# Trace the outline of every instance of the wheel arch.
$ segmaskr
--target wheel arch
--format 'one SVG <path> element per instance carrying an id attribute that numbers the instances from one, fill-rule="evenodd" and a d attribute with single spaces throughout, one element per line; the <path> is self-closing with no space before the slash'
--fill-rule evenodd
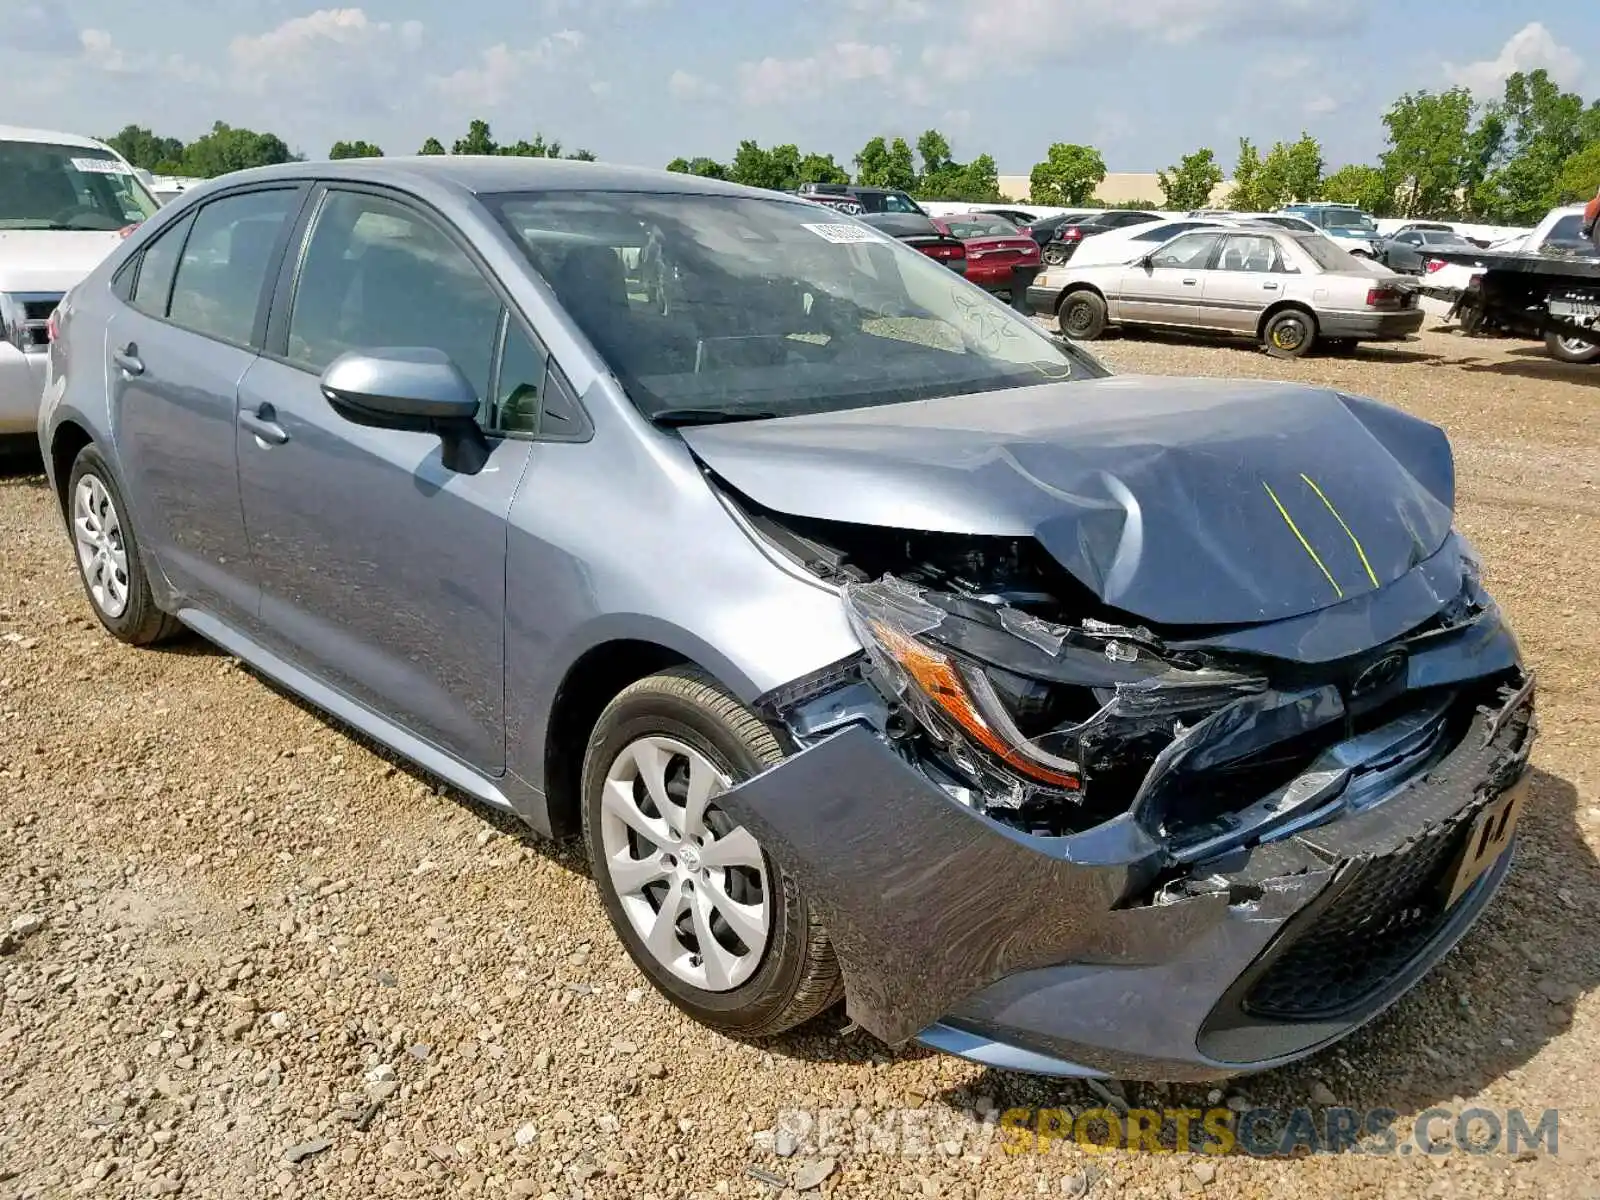
<path id="1" fill-rule="evenodd" d="M 1107 298 L 1103 290 L 1092 282 L 1084 281 L 1078 281 L 1065 286 L 1056 303 L 1055 310 L 1058 317 L 1067 300 L 1073 295 L 1087 291 L 1097 296 L 1103 303 L 1107 303 Z"/>
<path id="2" fill-rule="evenodd" d="M 67 492 L 73 464 L 84 448 L 95 442 L 87 427 L 70 418 L 61 421 L 53 432 L 48 452 L 48 459 L 54 491 L 63 516 L 67 514 L 68 499 Z"/>

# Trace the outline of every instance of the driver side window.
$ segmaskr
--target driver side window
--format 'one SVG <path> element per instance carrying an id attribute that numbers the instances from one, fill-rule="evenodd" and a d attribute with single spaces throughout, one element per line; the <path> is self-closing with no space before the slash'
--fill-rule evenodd
<path id="1" fill-rule="evenodd" d="M 1155 252 L 1152 259 L 1153 266 L 1157 268 L 1174 268 L 1203 269 L 1207 266 L 1220 239 L 1220 235 L 1195 233 L 1181 236 Z"/>

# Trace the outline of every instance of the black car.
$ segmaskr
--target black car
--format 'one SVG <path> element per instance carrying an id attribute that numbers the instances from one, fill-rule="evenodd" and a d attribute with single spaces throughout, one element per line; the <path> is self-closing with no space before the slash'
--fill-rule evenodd
<path id="1" fill-rule="evenodd" d="M 1084 238 L 1119 228 L 1161 220 L 1160 214 L 1142 210 L 1130 210 L 1116 209 L 1097 212 L 1065 219 L 1054 228 L 1047 242 L 1040 242 L 1045 251 L 1044 260 L 1047 264 L 1059 264 L 1068 261 L 1076 247 Z"/>
<path id="2" fill-rule="evenodd" d="M 823 183 L 802 184 L 797 194 L 811 201 L 833 207 L 852 215 L 871 214 L 907 214 L 927 216 L 926 212 L 906 193 L 898 189 Z"/>
<path id="3" fill-rule="evenodd" d="M 1444 229 L 1411 227 L 1401 231 L 1385 241 L 1380 257 L 1382 262 L 1393 270 L 1420 275 L 1426 273 L 1428 261 L 1439 262 L 1429 251 L 1469 252 L 1480 248 L 1452 230 Z"/>

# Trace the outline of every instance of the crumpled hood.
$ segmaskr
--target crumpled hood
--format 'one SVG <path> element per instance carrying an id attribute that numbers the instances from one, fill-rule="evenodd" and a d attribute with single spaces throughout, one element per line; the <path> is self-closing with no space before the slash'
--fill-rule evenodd
<path id="1" fill-rule="evenodd" d="M 118 231 L 0 230 L 0 292 L 21 292 L 64 293 L 83 279 L 122 243 L 123 237 Z"/>
<path id="2" fill-rule="evenodd" d="M 695 455 L 739 492 L 776 513 L 881 527 L 994 536 L 1030 536 L 1107 605 L 1158 625 L 1238 625 L 1302 615 L 1388 584 L 1440 549 L 1453 521 L 1454 475 L 1451 451 L 1441 429 L 1374 402 L 1316 388 L 1269 382 L 1121 376 L 789 418 L 680 429 Z"/>

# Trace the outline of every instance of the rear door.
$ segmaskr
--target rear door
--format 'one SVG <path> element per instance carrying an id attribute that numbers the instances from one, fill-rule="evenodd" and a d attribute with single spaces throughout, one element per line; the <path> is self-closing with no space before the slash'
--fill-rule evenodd
<path id="1" fill-rule="evenodd" d="M 142 537 L 182 599 L 233 623 L 252 621 L 256 606 L 256 583 L 240 509 L 234 431 L 237 385 L 254 360 L 266 319 L 267 298 L 288 233 L 305 193 L 298 184 L 225 193 L 161 232 L 141 252 L 125 303 L 113 316 L 106 332 L 113 435 Z"/>
<path id="2" fill-rule="evenodd" d="M 1201 321 L 1206 327 L 1253 335 L 1267 306 L 1282 296 L 1286 269 L 1276 239 L 1266 235 L 1229 234 L 1225 237 L 1214 267 L 1202 273 Z"/>
<path id="3" fill-rule="evenodd" d="M 279 655 L 354 701 L 485 774 L 500 774 L 505 765 L 504 660 L 507 514 L 529 456 L 530 443 L 516 436 L 542 380 L 522 380 L 508 395 L 505 413 L 494 403 L 503 341 L 513 338 L 515 363 L 544 362 L 507 311 L 498 288 L 453 227 L 401 194 L 340 185 L 315 197 L 298 278 L 281 282 L 265 351 L 242 382 L 237 437 L 243 510 L 261 577 L 261 634 Z M 338 416 L 320 391 L 320 373 L 345 351 L 423 347 L 447 352 L 484 401 L 479 420 L 492 435 L 487 465 L 475 475 L 444 467 L 437 435 L 358 426 Z"/>
<path id="4" fill-rule="evenodd" d="M 1119 285 L 1119 321 L 1174 326 L 1191 326 L 1199 323 L 1204 274 L 1215 256 L 1222 235 L 1214 233 L 1190 233 L 1179 237 L 1156 249 L 1146 263 L 1139 260 L 1123 268 Z"/>

